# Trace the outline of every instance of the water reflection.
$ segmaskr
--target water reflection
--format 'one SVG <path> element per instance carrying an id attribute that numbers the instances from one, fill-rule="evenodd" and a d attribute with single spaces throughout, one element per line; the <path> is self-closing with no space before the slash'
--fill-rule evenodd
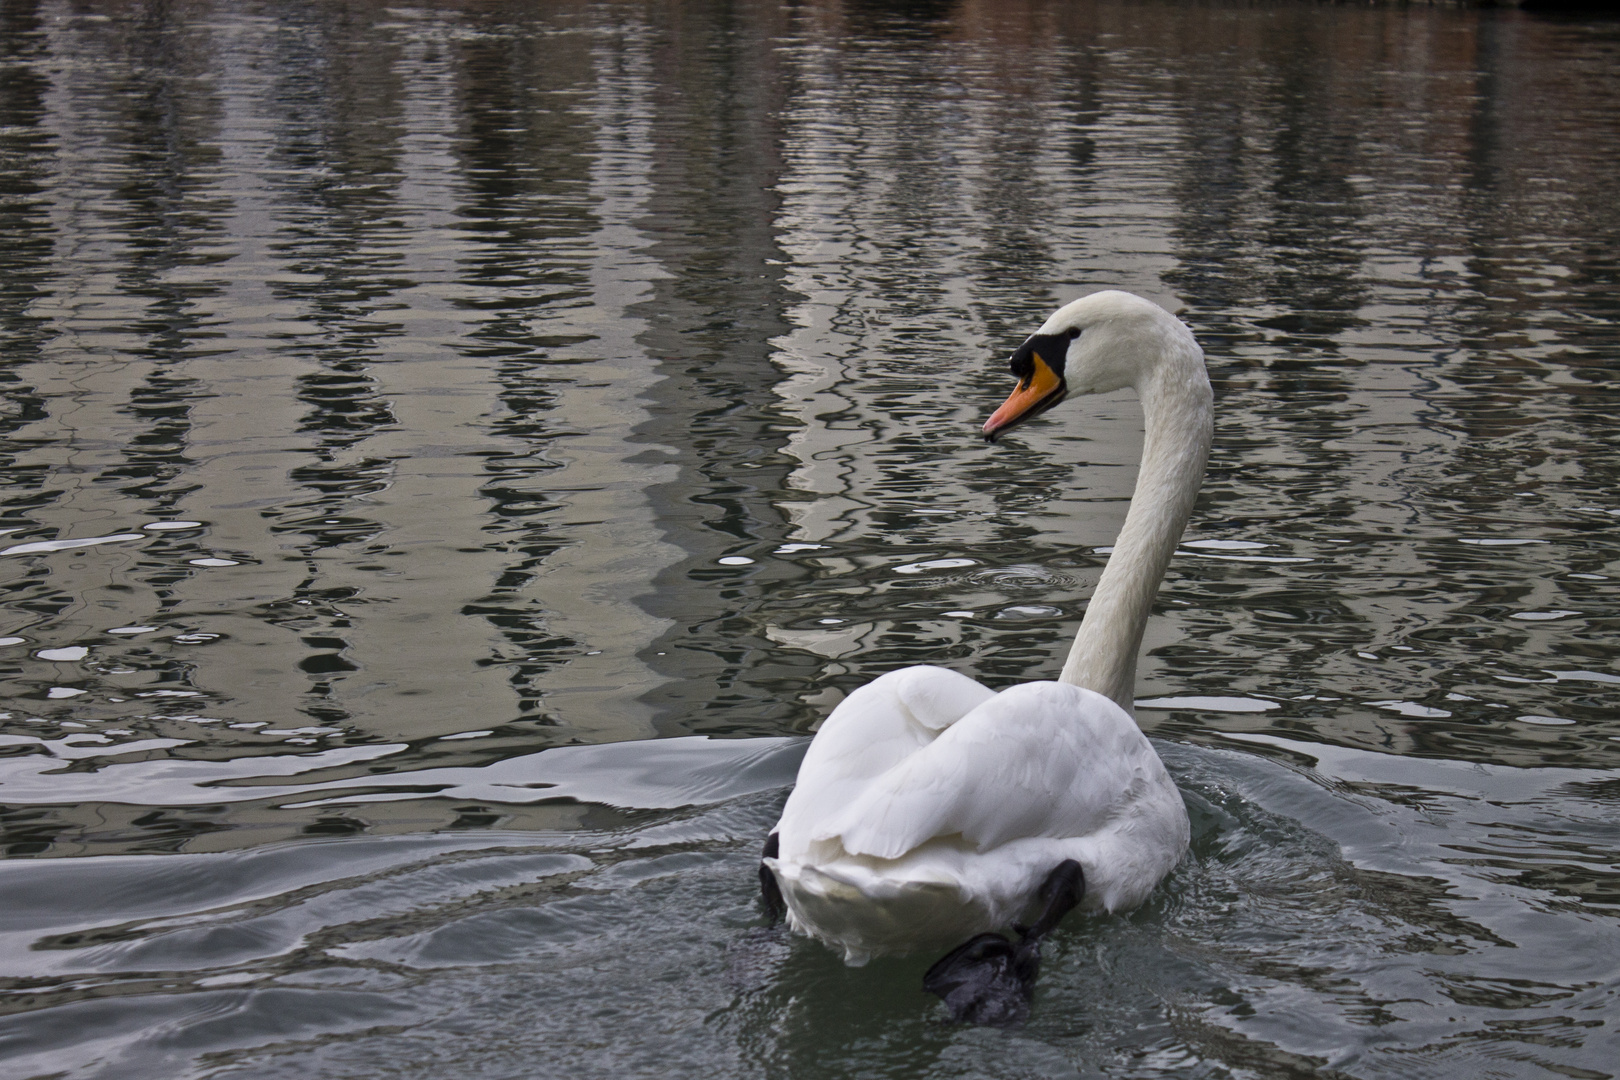
<path id="1" fill-rule="evenodd" d="M 612 918 L 659 923 L 662 970 L 697 970 L 683 932 L 734 972 L 700 992 L 692 1061 L 861 1071 L 875 1059 L 815 1040 L 847 1020 L 905 1067 L 945 1072 L 977 1051 L 883 995 L 913 980 L 903 963 L 854 994 L 839 967 L 775 941 L 739 951 L 691 913 L 723 908 L 726 932 L 748 924 L 747 862 L 774 795 L 756 786 L 704 803 L 670 762 L 668 782 L 708 810 L 612 800 L 603 787 L 512 789 L 595 747 L 699 735 L 776 740 L 805 733 L 853 686 L 904 662 L 947 662 L 998 685 L 1054 672 L 1123 517 L 1140 438 L 1130 394 L 1077 402 L 992 449 L 974 433 L 1008 385 L 1001 358 L 1060 301 L 1102 285 L 1135 289 L 1182 313 L 1209 349 L 1221 416 L 1210 478 L 1147 633 L 1141 718 L 1172 747 L 1207 830 L 1177 892 L 1135 920 L 1076 931 L 1060 984 L 1089 1002 L 1108 995 L 1086 956 L 1147 973 L 1077 1034 L 1055 1017 L 1012 1051 L 1024 1067 L 1146 1073 L 1228 1068 L 1378 1072 L 1382 1030 L 1426 1070 L 1466 1069 L 1485 1043 L 1595 1074 L 1609 1068 L 1583 1012 L 1608 989 L 1556 940 L 1608 932 L 1615 888 L 1602 864 L 1616 748 L 1614 355 L 1620 308 L 1620 39 L 1613 24 L 1480 10 L 1092 3 L 468 4 L 35 3 L 0 11 L 0 570 L 1 574 L 0 834 L 16 868 L 96 869 L 126 858 L 269 860 L 338 838 L 553 835 L 511 870 L 563 908 L 483 910 L 466 928 L 422 898 L 441 878 L 402 876 L 398 903 L 308 916 L 344 946 L 208 962 L 202 929 L 118 1008 L 45 973 L 27 937 L 7 975 L 23 1019 L 91 1009 L 117 1048 L 41 1035 L 41 1069 L 94 1069 L 246 1045 L 192 1024 L 213 1008 L 244 1008 L 266 1041 L 423 1023 L 399 992 L 491 998 L 488 970 L 455 987 L 422 974 L 459 949 L 501 964 L 487 944 L 598 958 L 623 945 Z M 568 892 L 597 848 L 642 841 L 666 828 L 643 878 L 666 893 Z M 1288 1018 L 1292 993 L 1320 1006 L 1346 977 L 1364 988 L 1320 1037 Z M 144 878 L 95 933 L 177 910 Z M 1493 777 L 1559 777 L 1521 796 L 1452 782 L 1476 765 Z M 179 1015 L 176 1044 L 133 1049 L 136 1028 Z M 1290 949 L 1336 922 L 1361 928 L 1305 959 Z M 263 893 L 294 909 L 303 879 L 282 867 Z M 608 996 L 647 1009 L 632 963 Z M 1294 781 L 1254 778 L 1255 754 L 1289 763 Z M 1425 856 L 1391 863 L 1382 849 L 1422 834 Z M 1463 958 L 1381 966 L 1372 954 Z M 1413 998 L 1468 1015 L 1402 1012 Z M 1546 966 L 1520 972 L 1502 940 Z M 1336 831 L 1348 814 L 1382 841 Z M 529 993 L 573 1000 L 537 975 Z"/>

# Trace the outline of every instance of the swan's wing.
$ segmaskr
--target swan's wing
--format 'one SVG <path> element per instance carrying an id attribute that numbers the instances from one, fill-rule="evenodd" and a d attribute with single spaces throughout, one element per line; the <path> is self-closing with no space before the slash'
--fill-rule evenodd
<path id="1" fill-rule="evenodd" d="M 847 852 L 892 860 L 934 838 L 959 834 L 980 851 L 1023 837 L 1080 837 L 1093 833 L 1152 784 L 1167 780 L 1162 765 L 1132 718 L 1106 697 L 1068 684 L 1045 682 L 1017 685 L 979 706 L 933 740 L 861 787 L 852 801 L 817 823 L 812 840 L 839 839 Z"/>
<path id="2" fill-rule="evenodd" d="M 868 783 L 911 756 L 975 708 L 995 697 L 994 693 L 971 678 L 939 667 L 919 665 L 890 672 L 852 692 L 825 720 L 811 743 L 777 828 L 785 845 L 793 845 L 820 821 L 847 808 Z"/>
<path id="3" fill-rule="evenodd" d="M 915 665 L 880 677 L 874 684 L 892 678 L 896 697 L 912 721 L 936 733 L 954 724 L 976 708 L 995 697 L 995 693 L 968 676 L 931 665 Z"/>

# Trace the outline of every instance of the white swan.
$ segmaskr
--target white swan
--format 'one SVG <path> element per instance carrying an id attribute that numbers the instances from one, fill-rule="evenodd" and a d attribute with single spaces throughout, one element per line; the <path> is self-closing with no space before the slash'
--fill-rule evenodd
<path id="1" fill-rule="evenodd" d="M 1084 907 L 1114 912 L 1140 904 L 1183 856 L 1190 828 L 1181 796 L 1132 716 L 1135 663 L 1154 594 L 1191 511 L 1203 474 L 1212 435 L 1212 397 L 1201 350 L 1184 324 L 1150 302 L 1127 293 L 1106 290 L 1058 309 L 1010 358 L 1019 386 L 983 427 L 987 440 L 1058 403 L 1069 393 L 1103 393 L 1131 385 L 1142 402 L 1146 435 L 1138 481 L 1122 531 L 1087 609 L 1059 680 L 1026 683 L 995 693 L 966 676 L 928 665 L 894 671 L 855 691 L 832 712 L 813 739 L 766 851 L 761 877 L 770 903 L 776 886 L 793 929 L 822 940 L 856 966 L 872 955 L 951 945 L 966 936 L 1005 927 L 1051 900 L 1054 870 L 1072 860 L 1084 877 L 1064 902 L 1049 905 L 1038 929 L 1044 933 L 1077 899 Z M 980 1016 L 952 1005 L 959 1018 Z"/>

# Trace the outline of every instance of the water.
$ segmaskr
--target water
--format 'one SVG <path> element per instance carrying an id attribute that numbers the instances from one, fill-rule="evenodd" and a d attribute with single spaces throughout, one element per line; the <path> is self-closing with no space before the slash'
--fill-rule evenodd
<path id="1" fill-rule="evenodd" d="M 0 1071 L 23 1077 L 1614 1076 L 1620 1055 L 1620 661 L 1620 408 L 1620 25 L 1499 10 L 1300 5 L 1010 4 L 77 4 L 22 1 L 0 23 L 0 479 L 0 662 Z M 1001 359 L 1061 301 L 1105 285 L 1136 290 L 1179 312 L 1207 347 L 1220 417 L 1210 476 L 1147 633 L 1138 711 L 1189 801 L 1194 852 L 1140 912 L 1069 923 L 1053 941 L 1031 1023 L 1015 1032 L 950 1028 L 918 986 L 925 956 L 845 969 L 827 950 L 762 928 L 753 865 L 813 726 L 847 690 L 902 663 L 939 661 L 998 685 L 1054 675 L 1125 510 L 1141 435 L 1130 394 L 1076 400 L 991 448 L 974 432 L 1009 387 Z"/>

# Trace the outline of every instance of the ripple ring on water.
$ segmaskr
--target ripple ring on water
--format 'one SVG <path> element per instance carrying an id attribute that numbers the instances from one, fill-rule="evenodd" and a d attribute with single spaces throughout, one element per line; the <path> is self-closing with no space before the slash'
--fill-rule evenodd
<path id="1" fill-rule="evenodd" d="M 1079 583 L 1072 576 L 1037 565 L 1019 564 L 1005 567 L 986 568 L 967 575 L 967 580 L 977 584 L 1001 588 L 1014 589 L 1038 588 L 1047 590 L 1074 587 Z"/>

